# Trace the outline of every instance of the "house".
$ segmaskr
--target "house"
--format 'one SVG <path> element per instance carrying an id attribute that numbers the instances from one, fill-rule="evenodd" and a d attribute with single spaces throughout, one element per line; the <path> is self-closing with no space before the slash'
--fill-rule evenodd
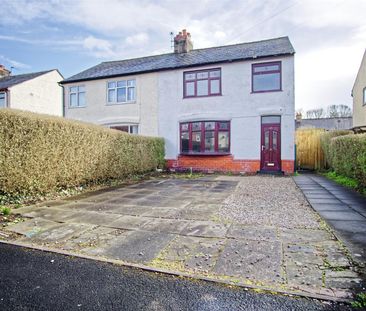
<path id="1" fill-rule="evenodd" d="M 284 37 L 254 42 L 194 50 L 190 34 L 184 30 L 174 37 L 174 53 L 102 63 L 64 80 L 65 117 L 91 122 L 101 125 L 143 135 L 161 136 L 165 139 L 167 166 L 175 170 L 191 169 L 205 171 L 225 171 L 249 173 L 260 171 L 282 171 L 286 173 L 292 173 L 294 169 L 294 50 L 288 38 Z"/>
<path id="2" fill-rule="evenodd" d="M 362 131 L 366 131 L 366 49 L 363 56 L 363 57 L 356 79 L 352 90 L 353 104 L 353 129 L 357 132 Z"/>
<path id="3" fill-rule="evenodd" d="M 62 87 L 57 83 L 64 78 L 63 77 L 58 70 L 53 70 L 17 75 L 12 75 L 4 66 L 0 65 L 0 108 L 5 108 L 5 107 L 52 115 L 61 116 L 63 115 L 62 104 Z"/>

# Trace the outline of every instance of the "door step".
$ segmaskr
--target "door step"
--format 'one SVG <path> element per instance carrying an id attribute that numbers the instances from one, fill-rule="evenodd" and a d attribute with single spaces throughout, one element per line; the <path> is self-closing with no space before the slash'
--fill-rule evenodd
<path id="1" fill-rule="evenodd" d="M 282 171 L 269 171 L 259 170 L 258 172 L 257 170 L 257 175 L 267 175 L 282 176 L 284 175 L 284 172 Z"/>

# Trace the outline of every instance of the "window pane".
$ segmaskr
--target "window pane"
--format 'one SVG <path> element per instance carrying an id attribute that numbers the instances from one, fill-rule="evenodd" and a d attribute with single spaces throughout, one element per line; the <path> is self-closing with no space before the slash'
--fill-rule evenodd
<path id="1" fill-rule="evenodd" d="M 115 89 L 110 89 L 112 90 L 108 90 L 108 102 L 115 102 L 116 100 L 116 93 Z"/>
<path id="2" fill-rule="evenodd" d="M 275 65 L 269 65 L 257 66 L 253 67 L 254 71 L 254 72 L 258 73 L 256 72 L 264 72 L 280 70 L 280 66 L 277 64 Z"/>
<path id="3" fill-rule="evenodd" d="M 181 130 L 184 131 L 188 131 L 189 127 L 189 124 L 188 123 L 185 123 L 181 124 Z"/>
<path id="4" fill-rule="evenodd" d="M 196 78 L 196 74 L 194 73 L 188 73 L 190 74 L 185 74 L 185 80 L 194 80 Z"/>
<path id="5" fill-rule="evenodd" d="M 220 70 L 215 70 L 217 71 L 211 71 L 210 74 L 210 78 L 215 78 L 220 77 Z"/>
<path id="6" fill-rule="evenodd" d="M 229 132 L 225 131 L 226 132 L 218 132 L 218 148 L 219 152 L 229 152 Z"/>
<path id="7" fill-rule="evenodd" d="M 208 95 L 208 80 L 199 80 L 201 81 L 197 81 L 197 96 L 203 96 Z"/>
<path id="8" fill-rule="evenodd" d="M 276 90 L 280 90 L 280 74 L 278 73 L 273 73 L 273 74 L 253 75 L 253 91 L 263 91 Z"/>
<path id="9" fill-rule="evenodd" d="M 127 83 L 125 80 L 121 80 L 123 81 L 118 81 L 117 83 L 117 87 L 126 87 Z"/>
<path id="10" fill-rule="evenodd" d="M 196 122 L 192 123 L 192 131 L 202 130 L 201 129 L 201 122 Z"/>
<path id="11" fill-rule="evenodd" d="M 5 105 L 5 93 L 0 93 L 0 108 L 1 108 L 5 107 L 6 103 Z"/>
<path id="12" fill-rule="evenodd" d="M 126 88 L 118 88 L 117 91 L 117 102 L 126 102 Z"/>
<path id="13" fill-rule="evenodd" d="M 81 107 L 85 106 L 85 93 L 83 92 L 79 92 L 78 95 L 78 106 L 82 106 Z"/>
<path id="14" fill-rule="evenodd" d="M 112 126 L 109 128 L 121 131 L 126 132 L 128 133 L 129 129 L 128 125 L 124 126 Z"/>
<path id="15" fill-rule="evenodd" d="M 127 82 L 127 86 L 135 86 L 135 80 L 128 80 Z"/>
<path id="16" fill-rule="evenodd" d="M 186 84 L 186 96 L 194 96 L 195 94 L 195 86 L 194 82 L 189 82 L 187 83 Z"/>
<path id="17" fill-rule="evenodd" d="M 208 77 L 208 72 L 201 72 L 197 73 L 197 79 L 207 79 Z"/>
<path id="18" fill-rule="evenodd" d="M 70 106 L 72 107 L 76 107 L 77 105 L 77 94 L 73 93 L 71 94 L 70 95 Z"/>
<path id="19" fill-rule="evenodd" d="M 192 151 L 197 152 L 201 152 L 201 132 L 193 132 L 192 135 Z"/>
<path id="20" fill-rule="evenodd" d="M 269 131 L 265 131 L 264 143 L 266 151 L 267 150 L 269 150 Z"/>
<path id="21" fill-rule="evenodd" d="M 205 122 L 205 129 L 208 130 L 214 130 L 215 128 L 215 122 Z"/>
<path id="22" fill-rule="evenodd" d="M 78 88 L 76 87 L 70 87 L 70 93 L 74 93 L 77 92 Z"/>
<path id="23" fill-rule="evenodd" d="M 276 124 L 280 123 L 281 119 L 281 117 L 279 116 L 263 116 L 262 119 L 262 124 Z"/>
<path id="24" fill-rule="evenodd" d="M 189 133 L 187 132 L 183 132 L 181 135 L 182 152 L 188 152 L 189 150 Z"/>
<path id="25" fill-rule="evenodd" d="M 133 87 L 129 87 L 128 90 L 128 101 L 132 101 L 135 100 L 135 88 Z"/>
<path id="26" fill-rule="evenodd" d="M 79 92 L 85 92 L 85 87 L 83 86 L 79 86 L 78 89 Z"/>
<path id="27" fill-rule="evenodd" d="M 130 133 L 133 134 L 138 134 L 138 125 L 131 125 L 130 128 Z"/>
<path id="28" fill-rule="evenodd" d="M 108 88 L 115 88 L 116 87 L 116 83 L 114 82 L 109 82 L 108 84 Z"/>
<path id="29" fill-rule="evenodd" d="M 220 80 L 210 80 L 211 88 L 210 92 L 212 93 L 210 94 L 219 94 L 220 92 Z"/>
<path id="30" fill-rule="evenodd" d="M 272 133 L 272 146 L 273 150 L 277 150 L 277 133 L 278 132 L 274 131 Z"/>
<path id="31" fill-rule="evenodd" d="M 216 151 L 215 150 L 215 142 L 214 131 L 207 131 L 209 132 L 205 132 L 205 151 L 212 152 Z"/>
<path id="32" fill-rule="evenodd" d="M 229 122 L 219 122 L 219 129 L 224 129 L 222 130 L 227 129 L 228 131 L 229 127 Z"/>

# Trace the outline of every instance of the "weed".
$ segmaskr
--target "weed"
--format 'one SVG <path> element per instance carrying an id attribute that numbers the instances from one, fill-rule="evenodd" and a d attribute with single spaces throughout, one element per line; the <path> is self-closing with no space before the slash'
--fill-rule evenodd
<path id="1" fill-rule="evenodd" d="M 366 293 L 360 293 L 356 295 L 355 301 L 354 301 L 351 303 L 352 307 L 357 308 L 366 308 Z"/>
<path id="2" fill-rule="evenodd" d="M 12 214 L 11 213 L 11 208 L 9 207 L 2 206 L 4 207 L 0 207 L 0 213 L 5 216 Z"/>
<path id="3" fill-rule="evenodd" d="M 336 182 L 337 183 L 349 188 L 356 189 L 358 188 L 358 182 L 354 179 L 341 175 L 338 174 L 333 171 L 323 174 L 328 178 Z"/>

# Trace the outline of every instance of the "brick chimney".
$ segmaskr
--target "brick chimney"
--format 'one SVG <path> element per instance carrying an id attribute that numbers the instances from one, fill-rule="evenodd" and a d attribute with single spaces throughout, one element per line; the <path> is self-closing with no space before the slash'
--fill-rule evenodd
<path id="1" fill-rule="evenodd" d="M 302 119 L 302 113 L 301 112 L 297 112 L 296 115 L 296 121 L 300 122 Z"/>
<path id="2" fill-rule="evenodd" d="M 190 33 L 187 32 L 186 29 L 183 29 L 182 32 L 180 32 L 175 36 L 174 41 L 174 53 L 185 53 L 190 52 L 193 48 L 193 44 L 191 40 L 191 36 Z"/>
<path id="3" fill-rule="evenodd" d="M 6 69 L 3 65 L 0 64 L 0 78 L 3 77 L 8 76 L 12 73 L 10 71 Z"/>

